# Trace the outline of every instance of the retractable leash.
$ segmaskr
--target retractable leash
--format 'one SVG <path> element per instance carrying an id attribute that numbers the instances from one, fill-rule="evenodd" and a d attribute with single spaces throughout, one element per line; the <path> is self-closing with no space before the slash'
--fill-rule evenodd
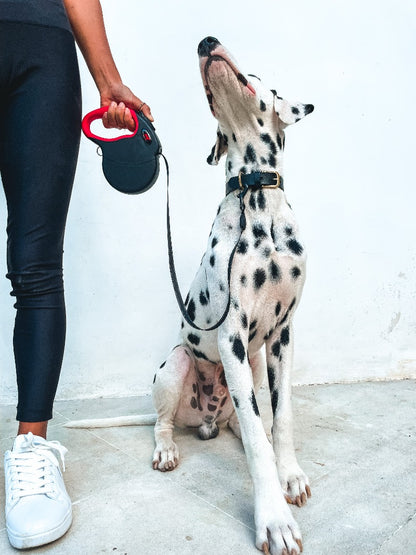
<path id="1" fill-rule="evenodd" d="M 108 107 L 102 107 L 87 114 L 82 120 L 82 129 L 86 137 L 99 146 L 102 152 L 102 166 L 104 175 L 109 184 L 118 191 L 128 194 L 141 194 L 153 186 L 159 176 L 159 156 L 162 156 L 165 162 L 167 175 L 167 233 L 169 268 L 176 299 L 180 310 L 187 323 L 194 328 L 203 331 L 210 331 L 219 327 L 225 320 L 229 311 L 231 299 L 230 282 L 232 262 L 240 240 L 243 229 L 242 228 L 237 242 L 230 256 L 228 267 L 228 284 L 229 292 L 227 305 L 224 313 L 220 319 L 215 325 L 208 328 L 200 328 L 190 318 L 182 298 L 175 269 L 171 233 L 169 202 L 169 167 L 167 159 L 163 154 L 160 141 L 151 122 L 140 112 L 131 111 L 136 127 L 133 133 L 110 139 L 100 137 L 91 132 L 90 126 L 92 122 L 98 119 L 102 119 L 103 114 L 108 111 Z M 242 209 L 240 225 L 244 218 L 244 228 L 245 226 L 244 205 L 243 198 L 247 190 L 241 194 L 240 203 Z"/>

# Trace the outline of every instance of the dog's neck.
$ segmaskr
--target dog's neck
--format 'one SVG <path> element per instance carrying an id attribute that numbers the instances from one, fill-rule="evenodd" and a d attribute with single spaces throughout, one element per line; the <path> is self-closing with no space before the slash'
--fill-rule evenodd
<path id="1" fill-rule="evenodd" d="M 247 174 L 256 171 L 269 172 L 276 171 L 283 177 L 283 158 L 284 136 L 283 132 L 277 133 L 269 133 L 265 131 L 251 141 L 244 140 L 232 133 L 228 141 L 228 146 L 226 162 L 226 181 L 242 172 Z"/>

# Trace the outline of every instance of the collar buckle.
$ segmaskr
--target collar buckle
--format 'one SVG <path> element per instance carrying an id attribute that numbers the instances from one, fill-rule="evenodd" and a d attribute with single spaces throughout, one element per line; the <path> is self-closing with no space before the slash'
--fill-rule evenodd
<path id="1" fill-rule="evenodd" d="M 261 172 L 264 173 L 271 173 L 275 174 L 276 183 L 269 184 L 265 185 L 262 185 L 262 188 L 269 189 L 275 189 L 280 187 L 281 183 L 281 178 L 280 174 L 276 171 L 272 171 L 270 172 Z"/>

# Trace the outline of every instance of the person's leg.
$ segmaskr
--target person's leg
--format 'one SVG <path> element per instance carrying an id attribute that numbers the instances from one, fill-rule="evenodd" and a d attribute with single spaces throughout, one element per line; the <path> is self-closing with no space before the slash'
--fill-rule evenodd
<path id="1" fill-rule="evenodd" d="M 4 23 L 1 34 L 4 40 L 10 39 L 3 51 L 14 51 L 15 79 L 2 89 L 1 115 L 0 169 L 8 207 L 7 233 L 8 237 L 8 277 L 11 281 L 17 309 L 14 334 L 14 344 L 18 389 L 17 419 L 20 423 L 19 433 L 30 432 L 46 438 L 47 421 L 52 418 L 52 408 L 60 373 L 64 348 L 66 323 L 62 271 L 63 242 L 66 219 L 78 153 L 80 130 L 80 90 L 75 48 L 70 33 L 60 29 L 10 24 Z"/>
<path id="2" fill-rule="evenodd" d="M 7 235 L 8 239 L 7 249 L 8 277 L 12 283 L 12 295 L 16 297 L 16 316 L 14 332 L 14 345 L 18 390 L 17 420 L 21 423 L 13 447 L 5 455 L 6 526 L 10 543 L 17 548 L 30 548 L 48 543 L 62 536 L 70 527 L 72 520 L 72 506 L 64 484 L 60 465 L 67 450 L 56 441 L 45 441 L 47 422 L 52 416 L 52 408 L 60 373 L 64 347 L 66 323 L 62 273 L 63 239 L 78 151 L 80 132 L 80 86 L 74 41 L 69 31 L 32 25 L 0 23 L 0 170 L 8 207 Z"/>

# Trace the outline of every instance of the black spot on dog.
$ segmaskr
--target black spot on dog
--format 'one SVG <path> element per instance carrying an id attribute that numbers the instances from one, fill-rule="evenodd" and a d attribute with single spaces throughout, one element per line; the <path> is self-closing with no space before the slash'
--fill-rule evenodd
<path id="1" fill-rule="evenodd" d="M 265 110 L 266 112 L 266 103 L 265 105 L 264 101 L 260 100 L 260 110 L 264 112 Z"/>
<path id="2" fill-rule="evenodd" d="M 239 402 L 237 397 L 236 396 L 232 396 L 233 401 L 236 408 L 239 408 Z"/>
<path id="3" fill-rule="evenodd" d="M 188 338 L 189 342 L 195 345 L 199 345 L 200 341 L 200 337 L 195 334 L 191 333 L 189 335 L 188 333 Z"/>
<path id="4" fill-rule="evenodd" d="M 250 323 L 249 330 L 250 330 L 254 329 L 257 325 L 257 320 L 254 320 L 254 321 Z"/>
<path id="5" fill-rule="evenodd" d="M 232 163 L 230 160 L 228 163 L 228 171 L 231 172 L 232 168 Z"/>
<path id="6" fill-rule="evenodd" d="M 279 133 L 278 132 L 276 136 L 277 144 L 280 150 L 284 149 L 283 148 L 282 141 L 281 137 Z"/>
<path id="7" fill-rule="evenodd" d="M 208 396 L 211 396 L 213 392 L 213 385 L 211 384 L 209 385 L 203 385 L 202 388 L 203 392 Z"/>
<path id="8" fill-rule="evenodd" d="M 268 159 L 268 162 L 270 166 L 275 167 L 276 165 L 276 157 L 272 154 L 271 154 Z"/>
<path id="9" fill-rule="evenodd" d="M 223 140 L 225 145 L 228 146 L 228 136 L 224 134 L 223 135 Z"/>
<path id="10" fill-rule="evenodd" d="M 247 279 L 246 275 L 243 274 L 240 278 L 240 281 L 243 286 L 246 286 L 247 284 Z"/>
<path id="11" fill-rule="evenodd" d="M 232 137 L 233 141 L 236 142 L 237 142 L 237 140 L 235 135 L 233 132 Z"/>
<path id="12" fill-rule="evenodd" d="M 271 280 L 276 281 L 280 281 L 281 277 L 281 274 L 279 266 L 272 260 L 270 263 L 269 267 L 269 271 Z"/>
<path id="13" fill-rule="evenodd" d="M 266 259 L 269 258 L 271 253 L 271 249 L 269 247 L 265 247 L 262 254 L 263 254 L 263 255 Z"/>
<path id="14" fill-rule="evenodd" d="M 242 254 L 246 254 L 248 247 L 248 243 L 245 239 L 241 239 L 238 246 L 237 251 L 237 253 Z"/>
<path id="15" fill-rule="evenodd" d="M 294 280 L 296 280 L 301 274 L 301 270 L 296 266 L 291 269 L 291 273 Z"/>
<path id="16" fill-rule="evenodd" d="M 253 281 L 255 289 L 259 289 L 262 287 L 266 280 L 266 273 L 263 269 L 259 268 L 254 272 Z"/>
<path id="17" fill-rule="evenodd" d="M 255 194 L 252 192 L 251 191 L 249 202 L 249 206 L 254 210 L 256 210 L 257 207 L 256 204 Z"/>
<path id="18" fill-rule="evenodd" d="M 299 113 L 299 109 L 298 108 L 293 106 L 291 109 L 292 113 L 296 115 L 300 114 Z"/>
<path id="19" fill-rule="evenodd" d="M 153 385 L 155 383 L 156 379 L 156 375 L 155 373 L 153 380 Z"/>
<path id="20" fill-rule="evenodd" d="M 267 371 L 269 387 L 270 391 L 273 391 L 275 384 L 275 372 L 274 368 L 268 366 Z"/>
<path id="21" fill-rule="evenodd" d="M 277 341 L 273 343 L 272 348 L 272 354 L 276 357 L 278 357 L 280 354 L 280 343 L 281 342 Z"/>
<path id="22" fill-rule="evenodd" d="M 208 403 L 207 407 L 210 412 L 214 412 L 217 408 L 217 407 L 218 406 L 214 405 Z"/>
<path id="23" fill-rule="evenodd" d="M 198 370 L 197 371 L 198 377 L 200 381 L 205 381 L 206 379 L 206 378 L 203 372 L 202 372 Z"/>
<path id="24" fill-rule="evenodd" d="M 215 263 L 215 255 L 211 255 L 209 262 L 210 262 L 211 267 L 214 267 Z"/>
<path id="25" fill-rule="evenodd" d="M 267 165 L 267 160 L 263 157 L 261 157 L 261 164 L 265 165 L 266 163 Z"/>
<path id="26" fill-rule="evenodd" d="M 237 357 L 240 362 L 243 363 L 245 359 L 245 351 L 244 346 L 240 338 L 238 336 L 234 338 L 233 343 L 232 350 L 233 354 Z"/>
<path id="27" fill-rule="evenodd" d="M 208 357 L 202 352 L 195 349 L 192 349 L 193 352 L 196 357 L 201 359 L 209 361 Z"/>
<path id="28" fill-rule="evenodd" d="M 289 327 L 286 327 L 282 329 L 280 339 L 282 345 L 286 346 L 289 344 L 290 338 Z"/>
<path id="29" fill-rule="evenodd" d="M 260 118 L 257 119 L 259 125 L 262 127 L 264 126 L 264 123 L 262 119 Z"/>
<path id="30" fill-rule="evenodd" d="M 246 164 L 250 163 L 254 163 L 258 160 L 257 159 L 256 153 L 253 146 L 249 143 L 246 148 L 246 152 L 244 158 L 245 165 Z"/>
<path id="31" fill-rule="evenodd" d="M 293 232 L 293 228 L 290 226 L 286 226 L 284 230 L 287 236 L 291 236 Z"/>
<path id="32" fill-rule="evenodd" d="M 187 312 L 189 317 L 193 322 L 195 319 L 195 309 L 196 309 L 194 300 L 192 299 L 191 298 L 187 307 Z"/>
<path id="33" fill-rule="evenodd" d="M 220 382 L 223 387 L 227 387 L 227 384 L 224 371 L 222 371 L 219 378 Z"/>
<path id="34" fill-rule="evenodd" d="M 278 403 L 278 391 L 276 390 L 274 390 L 272 394 L 271 400 L 272 404 L 272 408 L 273 416 L 276 412 Z"/>
<path id="35" fill-rule="evenodd" d="M 221 281 L 219 284 L 219 289 L 222 293 L 223 292 L 225 291 L 225 287 L 223 283 Z"/>
<path id="36" fill-rule="evenodd" d="M 218 239 L 215 237 L 214 236 L 211 243 L 211 247 L 214 248 L 215 248 L 215 247 L 218 243 Z"/>
<path id="37" fill-rule="evenodd" d="M 259 209 L 263 211 L 266 207 L 266 198 L 263 191 L 261 189 L 258 193 L 257 197 L 257 201 Z"/>
<path id="38" fill-rule="evenodd" d="M 199 297 L 200 304 L 204 306 L 208 304 L 208 299 L 206 293 L 205 293 L 202 291 L 201 290 Z"/>
<path id="39" fill-rule="evenodd" d="M 190 403 L 191 407 L 194 409 L 195 409 L 199 406 L 198 405 L 197 401 L 195 397 L 192 397 Z"/>
<path id="40" fill-rule="evenodd" d="M 256 416 L 260 416 L 260 414 L 259 410 L 255 396 L 254 392 L 252 389 L 251 398 L 251 404 L 254 412 Z"/>
<path id="41" fill-rule="evenodd" d="M 197 391 L 197 384 L 193 383 L 195 384 L 192 385 L 193 391 L 196 395 Z"/>
<path id="42" fill-rule="evenodd" d="M 281 308 L 281 304 L 279 301 L 276 305 L 275 309 L 275 313 L 276 317 L 279 316 Z"/>
<path id="43" fill-rule="evenodd" d="M 297 255 L 301 255 L 303 251 L 303 247 L 302 246 L 296 239 L 293 238 L 286 242 L 287 247 L 295 254 Z"/>
<path id="44" fill-rule="evenodd" d="M 270 231 L 273 242 L 275 245 L 277 242 L 277 238 L 274 227 L 274 223 L 272 222 L 271 226 L 271 230 Z"/>
<path id="45" fill-rule="evenodd" d="M 166 361 L 165 361 L 160 365 L 159 369 L 163 368 L 166 364 Z"/>
<path id="46" fill-rule="evenodd" d="M 244 311 L 241 315 L 241 323 L 243 327 L 243 329 L 247 329 L 248 323 L 247 316 L 245 312 Z"/>
<path id="47" fill-rule="evenodd" d="M 182 321 L 181 323 L 181 327 L 183 330 L 185 323 L 184 325 L 184 321 Z"/>
<path id="48" fill-rule="evenodd" d="M 224 397 L 221 402 L 220 405 L 220 407 L 223 407 L 227 401 L 227 397 Z"/>
<path id="49" fill-rule="evenodd" d="M 261 224 L 254 224 L 252 227 L 252 231 L 255 238 L 258 239 L 263 239 L 267 237 L 267 234 L 264 228 Z"/>
<path id="50" fill-rule="evenodd" d="M 265 143 L 269 145 L 272 141 L 270 134 L 266 133 L 264 133 L 260 135 L 261 140 Z"/>
<path id="51" fill-rule="evenodd" d="M 251 342 L 253 340 L 257 333 L 257 330 L 254 330 L 249 336 L 249 337 L 248 341 Z"/>
<path id="52" fill-rule="evenodd" d="M 212 401 L 214 402 L 218 402 L 219 400 L 219 398 L 215 396 L 212 396 Z"/>
<path id="53" fill-rule="evenodd" d="M 190 295 L 189 291 L 188 293 L 185 300 L 185 305 L 187 305 L 189 301 Z"/>
<path id="54" fill-rule="evenodd" d="M 266 335 L 264 336 L 264 340 L 267 341 L 272 335 L 274 331 L 274 329 L 270 329 Z"/>

